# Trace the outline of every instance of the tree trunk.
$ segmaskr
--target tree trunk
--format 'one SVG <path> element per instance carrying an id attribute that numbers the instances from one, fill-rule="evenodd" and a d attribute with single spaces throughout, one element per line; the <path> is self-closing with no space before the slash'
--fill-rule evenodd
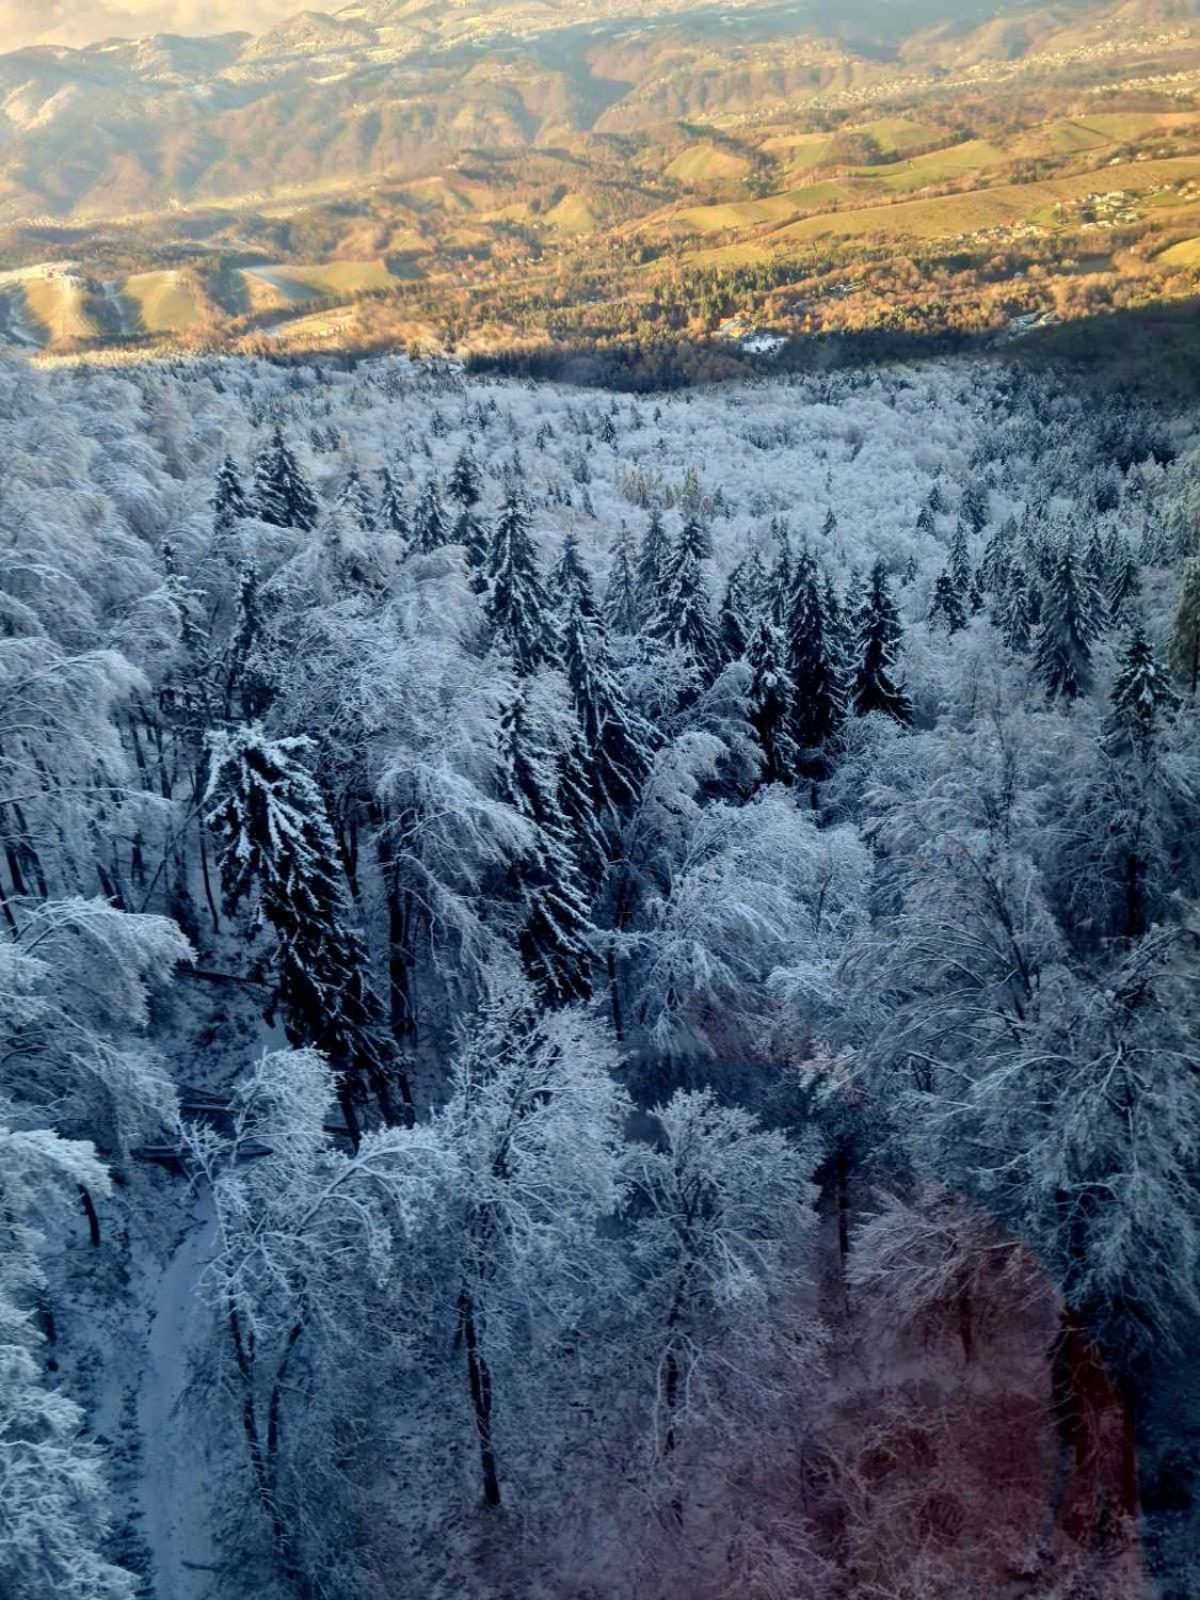
<path id="1" fill-rule="evenodd" d="M 459 1327 L 467 1358 L 468 1382 L 480 1452 L 484 1504 L 494 1507 L 501 1505 L 501 1493 L 491 1428 L 493 1396 L 490 1369 L 480 1347 L 473 1300 L 469 1291 L 464 1287 L 459 1296 Z"/>
<path id="2" fill-rule="evenodd" d="M 89 1190 L 84 1185 L 80 1185 L 80 1194 L 82 1210 L 88 1221 L 90 1242 L 92 1249 L 98 1249 L 101 1244 L 101 1228 L 95 1205 Z"/>

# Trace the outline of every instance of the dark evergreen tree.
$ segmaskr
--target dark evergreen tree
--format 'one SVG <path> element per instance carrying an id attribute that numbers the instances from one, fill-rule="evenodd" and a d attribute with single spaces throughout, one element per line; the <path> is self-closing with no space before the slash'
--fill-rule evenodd
<path id="1" fill-rule="evenodd" d="M 931 536 L 936 534 L 936 518 L 929 504 L 925 504 L 921 507 L 916 520 L 916 527 L 918 531 Z"/>
<path id="2" fill-rule="evenodd" d="M 618 635 L 634 635 L 639 624 L 639 606 L 634 566 L 633 543 L 628 529 L 623 522 L 614 544 L 604 602 L 604 619 L 607 630 Z"/>
<path id="3" fill-rule="evenodd" d="M 638 803 L 652 762 L 655 737 L 652 729 L 628 702 L 612 662 L 603 624 L 587 618 L 576 600 L 569 609 L 565 620 L 563 643 L 564 666 L 582 733 L 591 810 L 601 816 L 611 831 L 615 831 Z"/>
<path id="4" fill-rule="evenodd" d="M 838 519 L 833 508 L 829 506 L 821 528 L 821 535 L 827 541 L 831 541 L 838 528 Z"/>
<path id="5" fill-rule="evenodd" d="M 672 551 L 666 596 L 658 614 L 649 625 L 649 632 L 672 648 L 679 650 L 688 659 L 697 686 L 706 687 L 715 679 L 720 663 L 720 648 L 702 565 L 708 537 L 696 518 L 688 518 Z"/>
<path id="6" fill-rule="evenodd" d="M 719 619 L 720 646 L 723 659 L 728 662 L 740 659 L 745 655 L 749 636 L 753 624 L 752 609 L 747 602 L 746 565 L 741 561 L 730 573 L 721 605 Z"/>
<path id="7" fill-rule="evenodd" d="M 977 481 L 972 481 L 963 493 L 960 509 L 961 518 L 966 522 L 972 532 L 978 534 L 986 526 L 990 516 L 989 496 L 986 487 Z"/>
<path id="8" fill-rule="evenodd" d="M 1024 566 L 1019 562 L 1014 562 L 1009 570 L 1005 593 L 1001 609 L 999 626 L 1002 637 L 1007 647 L 1015 653 L 1024 655 L 1030 647 L 1034 626 L 1028 581 Z"/>
<path id="9" fill-rule="evenodd" d="M 597 610 L 590 576 L 582 562 L 578 540 L 574 532 L 568 532 L 564 539 L 560 558 L 551 572 L 550 591 L 559 612 L 565 612 L 572 602 L 577 602 L 584 615 L 590 618 L 596 616 Z"/>
<path id="10" fill-rule="evenodd" d="M 1042 615 L 1035 650 L 1035 670 L 1050 697 L 1072 699 L 1087 692 L 1092 683 L 1092 649 L 1100 630 L 1100 597 L 1084 561 L 1080 559 L 1073 537 L 1063 540 L 1043 595 Z"/>
<path id="11" fill-rule="evenodd" d="M 1109 553 L 1108 569 L 1110 575 L 1106 594 L 1108 619 L 1113 626 L 1127 624 L 1135 618 L 1140 591 L 1140 570 L 1128 541 L 1118 537 Z"/>
<path id="12" fill-rule="evenodd" d="M 524 693 L 519 693 L 506 710 L 501 727 L 500 750 L 503 797 L 533 825 L 534 839 L 527 851 L 512 864 L 508 877 L 523 912 L 518 944 L 525 970 L 546 1005 L 557 1006 L 587 998 L 591 993 L 594 958 L 586 892 L 573 846 L 571 825 L 561 805 L 561 766 L 552 745 L 533 724 Z"/>
<path id="13" fill-rule="evenodd" d="M 824 749 L 843 724 L 847 710 L 846 656 L 840 609 L 831 582 L 823 584 L 815 560 L 806 549 L 798 557 L 790 612 L 785 638 L 785 661 L 792 688 L 791 738 L 800 752 L 810 753 Z"/>
<path id="14" fill-rule="evenodd" d="M 376 524 L 375 510 L 357 466 L 352 464 L 338 493 L 337 504 L 355 525 L 367 531 L 374 531 Z"/>
<path id="15" fill-rule="evenodd" d="M 315 527 L 319 510 L 316 497 L 301 471 L 294 455 L 283 440 L 281 431 L 277 426 L 270 442 L 258 455 L 255 466 L 255 508 L 258 518 L 270 525 L 309 531 Z"/>
<path id="16" fill-rule="evenodd" d="M 779 554 L 767 585 L 770 617 L 774 626 L 781 634 L 786 629 L 791 611 L 794 586 L 793 564 L 789 542 L 785 537 L 781 540 Z"/>
<path id="17" fill-rule="evenodd" d="M 928 616 L 930 627 L 944 627 L 951 636 L 966 626 L 967 614 L 959 589 L 949 568 L 943 568 L 935 581 Z"/>
<path id="18" fill-rule="evenodd" d="M 669 585 L 672 553 L 671 544 L 660 513 L 656 508 L 651 513 L 648 525 L 642 540 L 637 560 L 636 577 L 640 618 L 644 622 L 649 622 L 657 616 L 665 602 Z"/>
<path id="19" fill-rule="evenodd" d="M 464 447 L 454 463 L 447 485 L 448 496 L 465 511 L 469 511 L 478 504 L 482 496 L 482 477 L 477 463 L 469 448 Z"/>
<path id="20" fill-rule="evenodd" d="M 769 614 L 761 609 L 751 631 L 745 655 L 751 672 L 749 696 L 749 719 L 754 729 L 763 756 L 762 777 L 765 783 L 793 783 L 797 776 L 798 752 L 791 735 L 793 712 L 793 688 L 786 669 L 784 644 Z"/>
<path id="21" fill-rule="evenodd" d="M 553 623 L 552 611 L 538 565 L 527 512 L 519 495 L 510 494 L 495 524 L 488 564 L 488 590 L 486 608 L 497 646 L 510 655 L 519 674 L 530 674 L 543 665 L 556 665 L 559 660 L 559 643 Z"/>
<path id="22" fill-rule="evenodd" d="M 1144 761 L 1153 750 L 1162 715 L 1178 707 L 1179 697 L 1170 683 L 1165 669 L 1160 664 L 1142 623 L 1139 619 L 1134 622 L 1122 649 L 1111 693 L 1114 728 L 1118 743 L 1126 741 Z"/>
<path id="23" fill-rule="evenodd" d="M 875 712 L 882 712 L 905 724 L 912 721 L 912 704 L 902 685 L 896 682 L 893 674 L 902 631 L 898 610 L 888 587 L 886 569 L 882 561 L 876 561 L 871 570 L 864 595 L 854 617 L 857 646 L 857 659 L 852 696 L 855 713 L 860 716 Z"/>
<path id="24" fill-rule="evenodd" d="M 392 1091 L 397 1091 L 410 1121 L 411 1101 L 407 1081 L 391 1060 L 381 1007 L 369 984 L 367 955 L 360 935 L 353 925 L 336 843 L 321 793 L 301 760 L 312 742 L 304 738 L 270 740 L 258 724 L 240 727 L 214 739 L 206 803 L 208 824 L 220 839 L 220 870 L 225 903 L 231 914 L 245 904 L 253 904 L 253 927 L 270 929 L 274 950 L 259 969 L 273 979 L 268 1021 L 278 1007 L 291 1045 L 315 1047 L 327 1055 L 338 1074 L 348 1126 L 357 1133 L 356 1106 L 370 1089 L 387 1121 L 395 1120 Z"/>
<path id="25" fill-rule="evenodd" d="M 404 501 L 402 485 L 397 475 L 386 466 L 380 469 L 380 494 L 376 525 L 381 528 L 397 535 L 406 541 L 411 537 L 411 527 Z"/>
<path id="26" fill-rule="evenodd" d="M 436 477 L 431 477 L 424 486 L 413 515 L 412 534 L 413 549 L 422 554 L 431 553 L 445 546 L 449 541 L 449 529 Z"/>
<path id="27" fill-rule="evenodd" d="M 214 529 L 218 536 L 229 532 L 235 527 L 238 521 L 251 515 L 251 507 L 243 486 L 239 470 L 233 458 L 227 454 L 223 459 L 216 481 L 212 502 L 214 517 Z"/>
<path id="28" fill-rule="evenodd" d="M 966 603 L 971 581 L 972 571 L 967 542 L 967 529 L 961 518 L 957 524 L 949 546 L 947 569 L 960 601 Z"/>

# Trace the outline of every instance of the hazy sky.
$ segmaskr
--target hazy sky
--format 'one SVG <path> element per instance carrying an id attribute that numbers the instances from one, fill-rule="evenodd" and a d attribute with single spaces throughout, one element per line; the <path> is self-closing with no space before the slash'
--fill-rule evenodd
<path id="1" fill-rule="evenodd" d="M 231 29 L 258 31 L 283 17 L 305 9 L 336 10 L 345 0 L 340 0 L 243 0 L 0 0 L 0 52 L 38 43 L 85 44 L 110 35 L 135 35 L 158 31 L 208 33 Z"/>

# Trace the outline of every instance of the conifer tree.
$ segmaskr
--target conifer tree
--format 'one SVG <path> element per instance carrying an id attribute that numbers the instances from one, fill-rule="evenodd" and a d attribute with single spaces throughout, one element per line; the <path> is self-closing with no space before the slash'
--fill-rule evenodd
<path id="1" fill-rule="evenodd" d="M 1118 535 L 1108 553 L 1107 563 L 1109 574 L 1106 598 L 1109 622 L 1114 625 L 1128 624 L 1135 618 L 1140 590 L 1140 570 L 1128 541 Z"/>
<path id="2" fill-rule="evenodd" d="M 661 513 L 653 509 L 639 551 L 636 570 L 637 589 L 640 615 L 643 622 L 652 621 L 658 614 L 666 600 L 671 564 L 671 542 L 666 532 Z"/>
<path id="3" fill-rule="evenodd" d="M 337 504 L 356 526 L 367 531 L 373 531 L 376 526 L 375 510 L 357 465 L 351 465 L 337 496 Z"/>
<path id="4" fill-rule="evenodd" d="M 780 634 L 786 628 L 791 609 L 794 586 L 794 577 L 791 552 L 788 540 L 784 537 L 781 541 L 779 554 L 771 574 L 767 589 L 771 621 Z"/>
<path id="5" fill-rule="evenodd" d="M 1100 597 L 1085 563 L 1080 559 L 1073 537 L 1069 536 L 1062 543 L 1045 589 L 1034 660 L 1035 670 L 1050 697 L 1072 699 L 1087 692 L 1092 683 L 1092 647 L 1099 633 Z"/>
<path id="6" fill-rule="evenodd" d="M 771 618 L 765 611 L 760 611 L 751 631 L 745 655 L 751 672 L 749 696 L 749 717 L 763 754 L 762 778 L 765 783 L 793 783 L 797 775 L 798 753 L 790 732 L 793 709 L 793 687 L 786 671 L 784 644 Z"/>
<path id="7" fill-rule="evenodd" d="M 935 581 L 928 616 L 930 627 L 943 626 L 951 637 L 966 626 L 966 611 L 959 589 L 949 568 L 942 568 Z"/>
<path id="8" fill-rule="evenodd" d="M 560 762 L 548 739 L 535 726 L 523 690 L 515 696 L 503 715 L 500 734 L 502 796 L 534 826 L 534 840 L 528 851 L 512 865 L 509 875 L 524 913 L 518 944 L 525 969 L 545 1005 L 561 1006 L 590 996 L 593 964 L 592 934 L 585 887 L 573 845 L 571 824 L 562 807 Z"/>
<path id="9" fill-rule="evenodd" d="M 1005 644 L 1013 653 L 1024 654 L 1029 648 L 1034 626 L 1027 575 L 1022 563 L 1014 562 L 1009 570 L 1005 592 L 1000 610 L 1000 631 Z"/>
<path id="10" fill-rule="evenodd" d="M 1122 649 L 1111 693 L 1114 723 L 1142 759 L 1146 759 L 1152 751 L 1162 714 L 1176 708 L 1179 699 L 1157 659 L 1142 622 L 1139 618 L 1134 623 Z"/>
<path id="11" fill-rule="evenodd" d="M 470 511 L 478 504 L 482 496 L 482 479 L 479 467 L 469 448 L 464 447 L 453 465 L 447 487 L 448 496 L 465 511 Z"/>
<path id="12" fill-rule="evenodd" d="M 679 650 L 689 661 L 695 681 L 700 687 L 707 687 L 716 676 L 720 658 L 719 642 L 701 564 L 707 547 L 707 535 L 696 518 L 688 518 L 672 551 L 667 592 L 658 615 L 650 624 L 651 633 L 672 648 Z"/>
<path id="13" fill-rule="evenodd" d="M 280 428 L 276 427 L 269 444 L 260 452 L 255 465 L 255 510 L 260 520 L 274 526 L 310 531 L 315 527 L 319 510 L 316 498 L 300 469 L 294 454 L 284 442 Z"/>
<path id="14" fill-rule="evenodd" d="M 720 646 L 723 659 L 728 662 L 741 659 L 745 655 L 752 624 L 751 607 L 747 604 L 746 587 L 746 565 L 740 561 L 729 574 L 720 610 L 719 621 Z"/>
<path id="15" fill-rule="evenodd" d="M 962 498 L 960 510 L 961 517 L 974 533 L 980 533 L 987 523 L 990 515 L 989 497 L 986 488 L 977 481 L 973 481 L 965 490 Z"/>
<path id="16" fill-rule="evenodd" d="M 1184 565 L 1182 590 L 1169 645 L 1169 660 L 1172 670 L 1186 685 L 1190 694 L 1195 698 L 1200 681 L 1200 558 L 1192 557 Z"/>
<path id="17" fill-rule="evenodd" d="M 559 647 L 549 601 L 539 570 L 527 512 L 518 494 L 510 494 L 495 524 L 487 572 L 489 587 L 486 608 L 497 646 L 510 655 L 519 674 L 530 674 L 543 665 L 558 663 Z"/>
<path id="18" fill-rule="evenodd" d="M 635 575 L 632 538 L 626 525 L 622 523 L 615 542 L 605 595 L 603 613 L 606 628 L 614 635 L 631 635 L 637 632 L 639 621 L 639 608 Z"/>
<path id="19" fill-rule="evenodd" d="M 395 534 L 407 541 L 411 535 L 411 528 L 403 496 L 403 490 L 398 476 L 386 466 L 380 469 L 380 491 L 379 506 L 376 522 L 379 527 Z"/>
<path id="20" fill-rule="evenodd" d="M 816 562 L 806 549 L 798 557 L 790 612 L 785 639 L 785 661 L 792 688 L 792 716 L 790 729 L 793 742 L 801 753 L 824 749 L 843 724 L 846 714 L 847 690 L 840 609 L 831 582 L 822 583 Z"/>
<path id="21" fill-rule="evenodd" d="M 821 534 L 826 541 L 831 541 L 838 528 L 838 520 L 834 509 L 830 506 L 822 523 Z"/>
<path id="22" fill-rule="evenodd" d="M 214 516 L 214 530 L 219 536 L 232 530 L 239 520 L 251 516 L 251 507 L 243 486 L 239 470 L 232 457 L 226 453 L 219 469 L 212 500 Z"/>
<path id="23" fill-rule="evenodd" d="M 969 590 L 972 573 L 967 541 L 967 529 L 961 518 L 956 526 L 949 548 L 947 568 L 960 601 L 965 603 Z"/>
<path id="24" fill-rule="evenodd" d="M 585 616 L 594 618 L 597 610 L 590 576 L 582 563 L 578 540 L 574 532 L 570 530 L 565 537 L 560 557 L 551 574 L 551 593 L 558 610 L 565 611 L 573 601 L 577 603 Z"/>
<path id="25" fill-rule="evenodd" d="M 652 764 L 654 732 L 627 700 L 610 657 L 604 623 L 586 616 L 576 598 L 569 607 L 563 629 L 564 666 L 580 725 L 592 812 L 599 813 L 611 829 L 617 829 L 637 804 Z"/>
<path id="26" fill-rule="evenodd" d="M 342 1086 L 342 1102 L 352 1134 L 358 1129 L 355 1107 L 369 1087 L 387 1121 L 393 1120 L 393 1083 L 406 1107 L 412 1106 L 406 1078 L 389 1063 L 380 1005 L 370 986 L 364 944 L 353 925 L 336 843 L 323 798 L 302 759 L 312 742 L 306 738 L 269 739 L 258 724 L 251 723 L 213 737 L 206 821 L 220 839 L 220 870 L 225 903 L 231 914 L 244 904 L 253 904 L 253 927 L 270 929 L 275 950 L 263 970 L 271 972 L 273 995 L 267 1019 L 280 1009 L 290 1043 L 320 1049 L 334 1066 Z"/>
<path id="27" fill-rule="evenodd" d="M 853 688 L 853 707 L 858 716 L 881 711 L 906 725 L 912 719 L 912 704 L 902 685 L 895 681 L 893 674 L 902 628 L 898 611 L 888 586 L 885 565 L 877 560 L 871 570 L 864 595 L 854 617 L 857 646 L 857 660 Z"/>
<path id="28" fill-rule="evenodd" d="M 432 553 L 446 545 L 449 539 L 448 525 L 436 477 L 431 477 L 424 486 L 413 515 L 412 537 L 413 547 L 417 552 L 424 554 Z"/>

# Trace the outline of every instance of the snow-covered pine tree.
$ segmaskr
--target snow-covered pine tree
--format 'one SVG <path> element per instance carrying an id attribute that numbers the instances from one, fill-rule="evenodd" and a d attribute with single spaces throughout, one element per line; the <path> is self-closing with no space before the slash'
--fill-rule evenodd
<path id="1" fill-rule="evenodd" d="M 638 802 L 652 763 L 655 740 L 654 731 L 629 703 L 613 665 L 603 622 L 586 617 L 576 597 L 568 608 L 563 627 L 563 663 L 582 732 L 590 802 L 609 828 L 617 830 Z"/>
<path id="2" fill-rule="evenodd" d="M 1025 567 L 1020 561 L 1014 561 L 1008 571 L 1005 592 L 1001 603 L 999 627 L 1005 645 L 1016 654 L 1025 654 L 1030 647 L 1034 623 L 1028 580 Z"/>
<path id="3" fill-rule="evenodd" d="M 1034 669 L 1050 698 L 1074 699 L 1088 691 L 1092 681 L 1092 649 L 1100 630 L 1101 601 L 1097 588 L 1078 552 L 1073 536 L 1068 535 L 1062 542 L 1047 581 L 1043 597 L 1042 615 L 1035 648 Z"/>
<path id="4" fill-rule="evenodd" d="M 1116 535 L 1107 554 L 1106 564 L 1109 574 L 1106 595 L 1108 620 L 1112 626 L 1128 625 L 1135 622 L 1140 592 L 1140 570 L 1129 542 L 1122 535 Z"/>
<path id="5" fill-rule="evenodd" d="M 578 538 L 572 530 L 565 535 L 560 558 L 552 570 L 550 580 L 550 593 L 560 614 L 564 614 L 572 603 L 577 603 L 584 616 L 590 618 L 595 617 L 597 609 L 590 576 L 582 562 Z"/>
<path id="6" fill-rule="evenodd" d="M 720 661 L 720 646 L 702 565 L 708 545 L 707 534 L 697 519 L 688 517 L 671 552 L 667 591 L 659 613 L 648 625 L 650 633 L 671 648 L 679 650 L 687 660 L 697 689 L 706 688 L 716 676 Z"/>
<path id="7" fill-rule="evenodd" d="M 1169 642 L 1169 664 L 1194 698 L 1200 685 L 1200 557 L 1191 557 L 1184 565 L 1181 594 Z"/>
<path id="8" fill-rule="evenodd" d="M 302 473 L 295 456 L 284 440 L 280 428 L 276 427 L 269 443 L 258 455 L 255 465 L 255 510 L 259 519 L 274 526 L 310 531 L 315 527 L 319 509 L 315 494 Z"/>
<path id="9" fill-rule="evenodd" d="M 846 719 L 847 689 L 840 614 L 836 611 L 836 594 L 827 580 L 824 585 L 815 559 L 807 549 L 802 549 L 797 559 L 791 607 L 785 634 L 785 663 L 792 687 L 792 715 L 790 733 L 798 751 L 809 758 L 826 747 Z"/>
<path id="10" fill-rule="evenodd" d="M 372 532 L 376 526 L 375 509 L 356 463 L 352 464 L 348 471 L 338 492 L 336 503 L 358 528 Z"/>
<path id="11" fill-rule="evenodd" d="M 622 522 L 614 543 L 604 600 L 603 615 L 606 628 L 610 633 L 621 636 L 630 636 L 636 633 L 639 620 L 639 607 L 634 565 L 633 541 L 626 524 Z"/>
<path id="12" fill-rule="evenodd" d="M 1117 729 L 1144 761 L 1151 753 L 1163 714 L 1179 705 L 1179 699 L 1158 659 L 1142 622 L 1139 618 L 1134 623 L 1122 648 L 1111 692 L 1113 719 Z"/>
<path id="13" fill-rule="evenodd" d="M 990 516 L 990 509 L 988 492 L 985 486 L 977 480 L 973 480 L 964 491 L 960 506 L 960 515 L 974 533 L 979 533 L 986 526 Z"/>
<path id="14" fill-rule="evenodd" d="M 852 703 L 857 716 L 881 711 L 906 725 L 912 718 L 912 704 L 902 684 L 896 682 L 893 675 L 902 629 L 899 613 L 888 586 L 886 569 L 882 561 L 876 561 L 871 569 L 864 596 L 854 617 L 857 646 L 857 660 L 852 690 Z"/>
<path id="15" fill-rule="evenodd" d="M 406 541 L 411 537 L 411 527 L 404 501 L 403 490 L 399 477 L 389 467 L 385 466 L 379 470 L 380 488 L 377 525 L 382 529 L 395 534 Z"/>
<path id="16" fill-rule="evenodd" d="M 651 512 L 648 524 L 639 549 L 636 568 L 636 580 L 640 617 L 643 623 L 653 620 L 665 602 L 670 579 L 672 551 L 661 513 L 656 507 Z"/>
<path id="17" fill-rule="evenodd" d="M 464 512 L 469 511 L 478 504 L 482 496 L 482 478 L 479 467 L 469 447 L 464 446 L 454 463 L 447 484 L 447 494 Z"/>
<path id="18" fill-rule="evenodd" d="M 238 521 L 251 515 L 251 507 L 236 463 L 230 455 L 226 454 L 219 469 L 212 499 L 214 518 L 214 531 L 219 538 L 236 528 Z"/>
<path id="19" fill-rule="evenodd" d="M 489 586 L 485 608 L 497 648 L 510 656 L 518 673 L 526 676 L 542 666 L 557 664 L 561 654 L 552 609 L 540 572 L 527 511 L 519 494 L 510 493 L 494 525 L 487 572 Z"/>
<path id="20" fill-rule="evenodd" d="M 507 879 L 518 895 L 523 915 L 518 942 L 523 965 L 544 1004 L 558 1007 L 590 996 L 594 955 L 586 891 L 575 847 L 572 824 L 561 805 L 562 774 L 558 753 L 536 724 L 523 689 L 518 691 L 505 711 L 500 729 L 501 796 L 534 826 L 534 838 L 528 851 L 512 863 Z"/>
<path id="21" fill-rule="evenodd" d="M 746 586 L 746 565 L 744 561 L 738 563 L 729 574 L 720 609 L 718 624 L 722 657 L 727 662 L 738 660 L 745 655 L 749 636 L 753 623 L 751 608 L 747 605 Z"/>
<path id="22" fill-rule="evenodd" d="M 945 567 L 940 571 L 935 581 L 928 616 L 930 627 L 944 627 L 948 635 L 952 636 L 966 626 L 967 615 L 962 595 L 949 568 Z"/>
<path id="23" fill-rule="evenodd" d="M 787 672 L 785 646 L 771 616 L 761 609 L 752 627 L 745 654 L 751 673 L 748 701 L 749 717 L 763 755 L 762 780 L 766 783 L 794 783 L 797 774 L 798 753 L 790 731 L 793 718 L 793 686 Z"/>
<path id="24" fill-rule="evenodd" d="M 420 495 L 412 518 L 412 542 L 414 550 L 423 554 L 431 553 L 445 546 L 449 539 L 449 531 L 437 478 L 431 475 Z"/>
<path id="25" fill-rule="evenodd" d="M 971 582 L 972 570 L 968 549 L 967 528 L 961 518 L 956 525 L 949 547 L 947 569 L 960 599 L 965 605 Z"/>
<path id="26" fill-rule="evenodd" d="M 411 1114 L 411 1096 L 406 1077 L 392 1061 L 381 1006 L 371 986 L 365 946 L 353 922 L 336 843 L 320 790 L 302 762 L 312 742 L 306 738 L 270 739 L 259 724 L 247 724 L 212 737 L 206 820 L 221 842 L 219 856 L 224 900 L 231 914 L 245 904 L 253 907 L 252 927 L 270 930 L 274 949 L 261 968 L 272 975 L 271 1013 L 281 1009 L 290 1043 L 322 1050 L 338 1074 L 348 1127 L 357 1133 L 357 1106 L 369 1088 L 387 1122 L 396 1120 L 392 1089 L 398 1090 L 406 1120 Z"/>

